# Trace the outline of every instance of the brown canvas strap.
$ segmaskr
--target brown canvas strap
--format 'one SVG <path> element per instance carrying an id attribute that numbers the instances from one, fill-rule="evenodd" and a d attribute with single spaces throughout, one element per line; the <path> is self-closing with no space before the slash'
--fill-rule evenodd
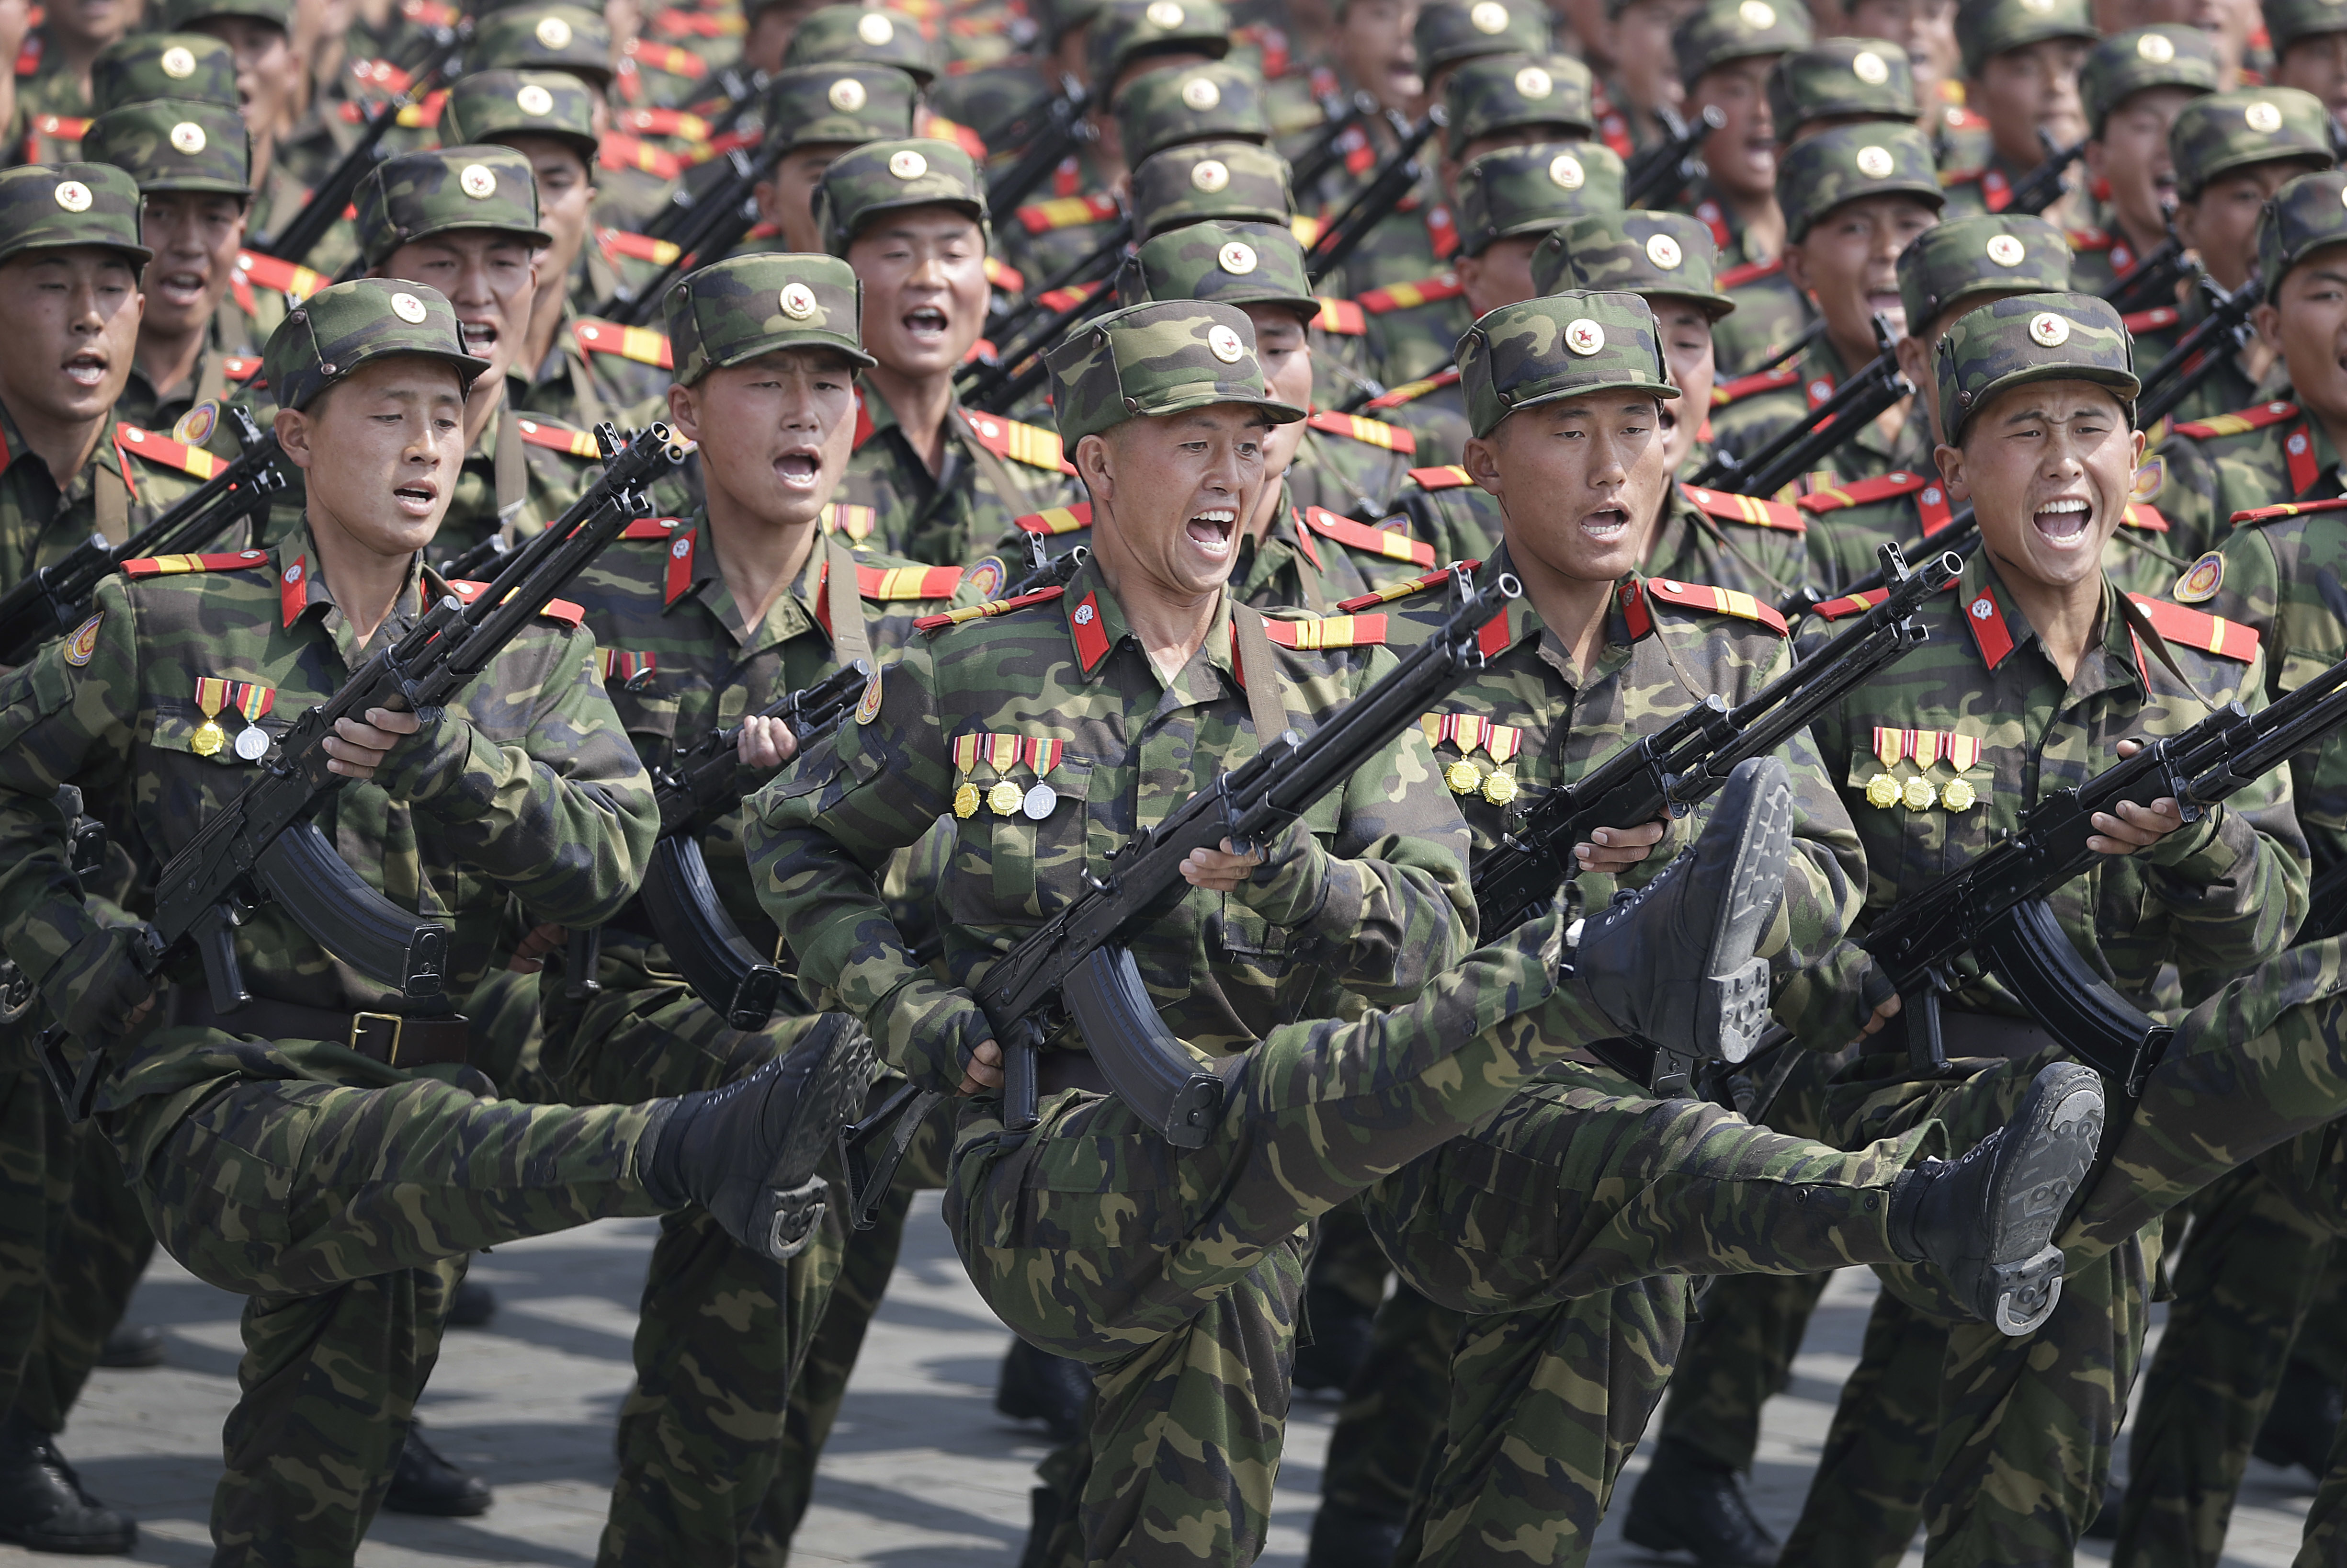
<path id="1" fill-rule="evenodd" d="M 98 460 L 93 478 L 94 521 L 97 531 L 110 544 L 122 544 L 130 535 L 129 517 L 131 499 L 127 483 L 118 467 Z"/>
<path id="2" fill-rule="evenodd" d="M 528 497 L 527 460 L 518 416 L 508 403 L 499 413 L 493 462 L 495 496 L 499 529 L 510 528 Z"/>
<path id="3" fill-rule="evenodd" d="M 825 591 L 834 654 L 842 668 L 861 663 L 868 673 L 867 692 L 878 675 L 878 667 L 872 651 L 862 607 L 856 568 L 849 547 L 841 533 L 833 528 L 823 535 L 826 557 Z"/>
<path id="4" fill-rule="evenodd" d="M 1267 746 L 1287 728 L 1283 681 L 1265 628 L 1263 616 L 1252 608 L 1234 602 L 1232 609 L 1238 665 L 1259 747 Z"/>

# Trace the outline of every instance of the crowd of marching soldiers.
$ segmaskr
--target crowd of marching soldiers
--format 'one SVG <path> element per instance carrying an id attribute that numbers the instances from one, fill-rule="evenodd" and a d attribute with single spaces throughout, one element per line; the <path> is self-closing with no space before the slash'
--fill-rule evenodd
<path id="1" fill-rule="evenodd" d="M 490 1490 L 432 1450 L 414 1415 L 446 1328 L 488 1319 L 471 1252 L 613 1214 L 659 1215 L 600 1563 L 783 1561 L 917 1191 L 940 1187 L 958 1252 L 1014 1341 L 997 1407 L 1049 1424 L 1024 1563 L 1245 1563 L 1260 1553 L 1292 1390 L 1340 1397 L 1310 1564 L 1582 1563 L 1630 1453 L 1655 1429 L 1624 1533 L 1705 1568 L 1897 1563 L 1921 1526 L 1932 1568 L 2066 1563 L 2088 1533 L 2136 1567 L 2215 1563 L 2250 1453 L 2317 1477 L 2301 1568 L 2347 1563 L 2347 1149 L 2346 956 L 2347 743 L 2328 737 L 2203 809 L 2153 789 L 2093 817 L 2094 866 L 2045 896 L 2048 922 L 2110 994 L 2159 1020 L 2161 1049 L 2116 1076 L 1984 961 L 1936 972 L 1928 1014 L 1865 947 L 1866 932 L 2137 749 L 2319 683 L 2347 651 L 2347 6 L 2335 0 L 682 0 L 666 8 L 562 0 L 0 0 L 0 1542 L 67 1554 L 129 1551 L 137 1500 L 93 1496 L 56 1445 L 91 1370 L 164 1356 L 124 1309 L 156 1245 L 249 1303 L 212 1525 L 216 1564 L 348 1565 L 376 1512 L 478 1514 Z M 1075 1018 L 1023 1039 L 972 997 L 1024 938 L 1116 880 L 1109 858 L 1232 770 L 1323 728 L 1443 638 L 1470 589 L 1502 600 L 1448 694 L 1271 834 L 1194 850 L 1174 895 L 1120 931 L 1141 996 L 1221 1095 L 1219 1120 L 1174 1140 Z M 317 835 L 369 889 L 450 934 L 430 993 L 386 981 L 256 886 L 202 945 L 153 937 L 166 867 L 300 743 L 302 713 L 580 516 L 581 499 L 629 518 L 449 702 L 365 710 L 317 741 Z M 1549 801 L 1702 702 L 1759 705 L 1913 569 L 1932 571 L 1918 646 L 1681 809 L 1594 829 L 1551 905 L 1496 921 L 1470 880 Z M 1754 1517 L 1742 1481 L 1830 1270 L 1854 1264 L 1884 1283 L 1791 1536 Z M 232 523 L 169 551 L 128 551 L 244 459 Z M 683 886 L 768 991 L 713 985 L 673 922 Z M 44 637 L 9 618 L 97 542 L 115 556 Z M 682 458 L 620 496 L 613 442 L 648 430 Z"/>

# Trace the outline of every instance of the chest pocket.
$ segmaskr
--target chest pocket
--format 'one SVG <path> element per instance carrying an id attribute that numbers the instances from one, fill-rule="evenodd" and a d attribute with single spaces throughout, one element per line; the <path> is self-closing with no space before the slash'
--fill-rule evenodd
<path id="1" fill-rule="evenodd" d="M 956 920 L 972 924 L 1032 924 L 1061 910 L 1081 888 L 1081 876 L 1087 868 L 1087 807 L 1094 764 L 1065 756 L 1040 782 L 1052 793 L 1050 809 L 1039 818 L 1028 816 L 1023 805 L 1007 815 L 998 814 L 986 798 L 999 779 L 971 780 L 980 800 L 973 815 L 958 820 L 950 901 Z M 1022 792 L 1030 792 L 1039 781 L 1026 766 L 1016 766 L 1001 776 Z"/>
<path id="2" fill-rule="evenodd" d="M 616 672 L 606 679 L 606 690 L 625 733 L 637 743 L 640 754 L 664 759 L 669 749 L 665 743 L 676 739 L 682 699 L 671 684 L 672 678 L 661 673 L 643 672 L 626 679 Z"/>
<path id="3" fill-rule="evenodd" d="M 1284 970 L 1289 945 L 1289 933 L 1272 925 L 1242 900 L 1228 895 L 1220 895 L 1209 926 L 1210 941 L 1216 951 L 1243 962 L 1251 961 L 1261 972 L 1252 977 L 1256 984 L 1272 984 Z M 1333 853 L 1341 817 L 1341 788 L 1325 794 L 1303 814 L 1302 822 L 1323 849 Z"/>
<path id="4" fill-rule="evenodd" d="M 190 698 L 157 697 L 155 701 L 155 717 L 147 743 L 156 750 L 187 755 L 200 762 L 241 768 L 251 766 L 259 758 L 246 759 L 239 753 L 236 743 L 248 725 L 242 714 L 225 711 L 210 721 Z M 291 727 L 290 722 L 272 712 L 258 722 L 259 727 L 274 741 Z M 198 743 L 208 721 L 217 726 L 219 744 L 215 750 Z"/>
<path id="5" fill-rule="evenodd" d="M 1870 731 L 1853 743 L 1844 784 L 1850 809 L 1865 849 L 1875 892 L 1892 891 L 1902 897 L 1977 856 L 1990 844 L 1995 753 L 1984 748 L 1974 765 L 1960 771 L 1944 756 L 1922 768 L 1911 756 L 1886 767 L 1872 747 Z"/>

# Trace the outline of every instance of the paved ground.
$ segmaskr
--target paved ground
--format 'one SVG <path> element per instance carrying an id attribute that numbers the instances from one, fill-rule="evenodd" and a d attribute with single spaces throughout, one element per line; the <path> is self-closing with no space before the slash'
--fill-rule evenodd
<path id="1" fill-rule="evenodd" d="M 476 1262 L 477 1276 L 496 1286 L 503 1307 L 489 1331 L 453 1332 L 424 1409 L 442 1448 L 496 1483 L 498 1504 L 477 1522 L 445 1522 L 384 1518 L 359 1560 L 367 1568 L 535 1563 L 589 1568 L 611 1476 L 610 1433 L 615 1408 L 630 1381 L 629 1343 L 651 1222 L 620 1221 L 497 1251 Z M 825 1464 L 798 1561 L 893 1568 L 1012 1568 L 1025 1529 L 1030 1468 L 1043 1451 L 1035 1435 L 1003 1423 L 989 1408 L 995 1367 L 1008 1338 L 961 1276 L 932 1201 L 917 1209 L 889 1301 L 869 1340 Z M 98 1495 L 135 1506 L 146 1526 L 135 1562 L 199 1567 L 208 1560 L 204 1520 L 218 1460 L 218 1428 L 234 1391 L 237 1301 L 189 1277 L 164 1259 L 143 1286 L 133 1314 L 169 1329 L 170 1364 L 156 1371 L 100 1372 L 64 1444 Z M 1780 1531 L 1794 1516 L 1842 1378 L 1852 1364 L 1872 1286 L 1864 1271 L 1848 1271 L 1826 1296 L 1789 1395 L 1772 1403 L 1754 1490 L 1763 1515 Z M 2282 1568 L 2294 1553 L 2306 1490 L 2270 1467 L 2252 1465 L 2225 1568 Z M 1280 1487 L 1276 1525 L 1265 1563 L 1293 1568 L 1301 1561 L 1332 1409 L 1307 1402 L 1298 1408 Z M 1604 1568 L 1659 1561 L 1622 1543 L 1610 1527 L 1594 1559 Z M 0 1568 L 53 1561 L 0 1547 Z"/>

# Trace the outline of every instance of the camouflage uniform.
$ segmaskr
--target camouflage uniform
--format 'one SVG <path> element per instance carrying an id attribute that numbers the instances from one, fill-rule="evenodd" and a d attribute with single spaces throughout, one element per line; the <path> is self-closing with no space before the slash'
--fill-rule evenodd
<path id="1" fill-rule="evenodd" d="M 1589 140 L 1596 134 L 1591 99 L 1594 85 L 1588 67 L 1572 56 L 1544 53 L 1499 53 L 1466 59 L 1456 66 L 1443 85 L 1442 100 L 1450 121 L 1441 133 L 1449 158 L 1459 162 L 1473 141 L 1489 135 L 1533 128 L 1553 128 L 1556 133 L 1542 139 L 1572 141 Z"/>
<path id="2" fill-rule="evenodd" d="M 1174 144 L 1203 139 L 1270 141 L 1270 128 L 1264 103 L 1265 84 L 1250 68 L 1225 61 L 1144 73 L 1127 86 L 1115 104 L 1122 145 L 1128 162 L 1135 165 Z"/>
<path id="3" fill-rule="evenodd" d="M 1889 122 L 1912 125 L 1919 118 L 1911 66 L 1902 47 L 1877 39 L 1846 37 L 1827 39 L 1780 57 L 1770 73 L 1767 89 L 1778 140 L 1788 145 L 1798 140 L 1804 127 L 1820 119 L 1863 116 Z"/>
<path id="4" fill-rule="evenodd" d="M 1956 7 L 1955 28 L 1965 78 L 1977 82 L 1989 57 L 2048 39 L 2075 39 L 2092 46 L 2099 37 L 2087 0 L 2054 0 L 2048 5 L 2028 0 L 1967 0 Z M 1950 217 L 2001 212 L 2010 200 L 2013 188 L 2035 169 L 2035 161 L 2023 168 L 2010 168 L 1990 145 L 1984 163 L 1973 169 L 1948 171 L 1944 176 Z M 2068 198 L 2059 197 L 2047 210 L 2058 212 Z M 2073 186 L 2083 182 L 2075 171 L 2067 178 Z"/>
<path id="5" fill-rule="evenodd" d="M 2103 39 L 2089 52 L 2080 70 L 2079 87 L 2090 134 L 2103 138 L 2109 117 L 2137 94 L 2156 88 L 2177 87 L 2201 94 L 2216 91 L 2220 84 L 2219 62 L 2208 33 L 2177 23 L 2125 31 Z M 2075 291 L 2106 296 L 2150 251 L 2137 248 L 2107 211 L 2096 228 L 2072 231 L 2069 237 L 2075 256 L 2071 277 Z M 2146 338 L 2173 323 L 2175 306 L 2165 300 L 2123 319 L 2137 341 L 2137 361 L 2148 369 L 2166 350 L 2150 346 Z"/>

